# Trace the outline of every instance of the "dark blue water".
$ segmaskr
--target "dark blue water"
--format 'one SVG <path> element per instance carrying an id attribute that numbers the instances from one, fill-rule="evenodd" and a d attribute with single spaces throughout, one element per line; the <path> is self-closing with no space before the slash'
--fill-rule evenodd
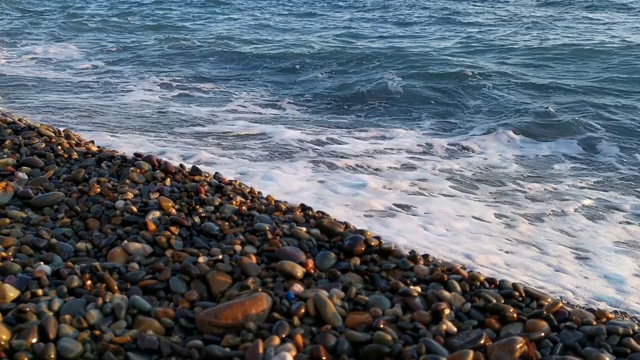
<path id="1" fill-rule="evenodd" d="M 293 201 L 307 201 L 402 242 L 503 274 L 518 274 L 565 297 L 589 293 L 595 302 L 640 311 L 640 303 L 630 295 L 640 291 L 640 172 L 640 3 L 636 1 L 301 1 L 92 1 L 88 3 L 72 1 L 1 0 L 0 5 L 0 106 L 55 125 L 77 129 L 103 144 L 127 151 L 149 151 L 180 161 L 205 164 Z"/>

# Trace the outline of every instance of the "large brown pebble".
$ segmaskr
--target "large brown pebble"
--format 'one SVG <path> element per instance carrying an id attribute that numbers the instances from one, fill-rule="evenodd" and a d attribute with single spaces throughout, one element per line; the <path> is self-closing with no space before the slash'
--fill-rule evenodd
<path id="1" fill-rule="evenodd" d="M 546 313 L 552 314 L 561 309 L 563 305 L 562 301 L 558 300 L 553 300 L 545 305 L 543 309 Z"/>
<path id="2" fill-rule="evenodd" d="M 369 312 L 365 311 L 354 311 L 347 314 L 344 323 L 346 327 L 354 329 L 361 326 L 370 326 L 373 322 L 373 318 Z"/>
<path id="3" fill-rule="evenodd" d="M 92 231 L 99 229 L 101 226 L 101 225 L 100 221 L 94 218 L 90 218 L 86 220 L 85 223 L 87 230 Z"/>
<path id="4" fill-rule="evenodd" d="M 528 332 L 532 332 L 541 331 L 546 334 L 548 334 L 551 332 L 551 328 L 547 322 L 541 319 L 529 319 L 525 324 L 525 331 Z"/>
<path id="5" fill-rule="evenodd" d="M 160 196 L 157 200 L 159 207 L 164 211 L 168 211 L 173 209 L 175 204 L 174 204 L 173 200 L 163 196 Z"/>
<path id="6" fill-rule="evenodd" d="M 107 255 L 107 261 L 115 263 L 121 266 L 127 263 L 129 259 L 130 255 L 121 247 L 118 246 L 109 251 Z"/>
<path id="7" fill-rule="evenodd" d="M 302 279 L 306 271 L 303 267 L 299 265 L 294 262 L 286 260 L 282 260 L 277 263 L 276 268 L 279 274 L 289 278 L 298 279 Z"/>
<path id="8" fill-rule="evenodd" d="M 577 318 L 583 321 L 586 320 L 590 320 L 595 321 L 596 319 L 595 315 L 592 313 L 586 310 L 582 309 L 574 309 L 570 311 L 570 316 L 576 317 Z"/>
<path id="9" fill-rule="evenodd" d="M 489 360 L 506 360 L 519 359 L 524 352 L 526 347 L 525 339 L 519 336 L 514 336 L 504 339 L 492 344 L 487 347 L 487 355 Z"/>
<path id="10" fill-rule="evenodd" d="M 148 330 L 155 334 L 160 336 L 164 336 L 166 331 L 165 329 L 159 321 L 153 318 L 148 317 L 139 315 L 134 320 L 133 328 L 141 333 L 146 333 Z"/>
<path id="11" fill-rule="evenodd" d="M 263 292 L 259 292 L 227 302 L 205 310 L 197 315 L 195 321 L 197 327 L 203 334 L 213 334 L 218 333 L 219 328 L 242 328 L 246 322 L 252 322 L 258 324 L 263 323 L 269 314 L 273 303 L 271 296 Z"/>

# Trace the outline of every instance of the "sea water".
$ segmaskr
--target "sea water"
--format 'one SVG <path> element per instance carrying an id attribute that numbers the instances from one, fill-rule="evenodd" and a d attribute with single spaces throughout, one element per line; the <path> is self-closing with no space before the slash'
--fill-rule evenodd
<path id="1" fill-rule="evenodd" d="M 71 1 L 1 0 L 0 5 L 0 107 L 38 121 L 73 129 L 103 145 L 127 152 L 150 152 L 179 163 L 196 164 L 241 180 L 269 194 L 296 204 L 302 202 L 379 234 L 401 246 L 459 262 L 491 276 L 504 277 L 536 286 L 568 301 L 640 313 L 640 2 L 633 0 L 380 1 L 118 0 Z"/>

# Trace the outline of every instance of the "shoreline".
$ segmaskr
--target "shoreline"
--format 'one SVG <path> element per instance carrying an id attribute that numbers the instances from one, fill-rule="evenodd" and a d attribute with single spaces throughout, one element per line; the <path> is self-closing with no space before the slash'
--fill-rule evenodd
<path id="1" fill-rule="evenodd" d="M 0 158 L 0 229 L 2 252 L 0 304 L 4 324 L 0 326 L 0 349 L 9 354 L 31 353 L 41 358 L 56 352 L 68 359 L 103 357 L 107 353 L 116 358 L 138 359 L 136 352 L 152 353 L 154 357 L 282 359 L 359 358 L 422 358 L 469 359 L 546 358 L 559 355 L 599 358 L 623 357 L 640 360 L 640 327 L 632 321 L 614 319 L 629 315 L 565 304 L 529 286 L 489 277 L 460 265 L 410 251 L 404 252 L 366 230 L 356 228 L 308 206 L 279 201 L 240 182 L 204 172 L 196 166 L 173 165 L 152 155 L 135 154 L 128 156 L 100 147 L 71 131 L 37 124 L 0 110 L 0 124 L 3 128 L 3 154 Z"/>

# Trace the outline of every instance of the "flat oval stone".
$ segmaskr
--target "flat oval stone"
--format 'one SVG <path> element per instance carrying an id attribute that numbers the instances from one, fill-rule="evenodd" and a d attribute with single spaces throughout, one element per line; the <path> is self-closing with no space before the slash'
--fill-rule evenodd
<path id="1" fill-rule="evenodd" d="M 590 320 L 595 321 L 596 319 L 594 314 L 590 312 L 583 309 L 574 309 L 570 311 L 570 316 L 573 316 L 581 320 Z"/>
<path id="2" fill-rule="evenodd" d="M 264 323 L 271 309 L 273 302 L 271 296 L 265 293 L 259 292 L 230 301 L 205 310 L 200 313 L 196 316 L 195 322 L 198 329 L 205 334 L 217 333 L 219 328 L 242 328 L 246 322 L 252 322 L 258 324 Z"/>
<path id="3" fill-rule="evenodd" d="M 275 252 L 276 256 L 281 260 L 286 260 L 294 262 L 298 264 L 302 262 L 306 259 L 306 255 L 302 250 L 297 247 L 291 246 L 283 246 L 285 247 L 278 248 Z"/>
<path id="4" fill-rule="evenodd" d="M 341 235 L 344 231 L 345 225 L 337 221 L 328 219 L 323 219 L 317 222 L 317 226 L 322 232 L 326 234 L 331 238 Z"/>
<path id="5" fill-rule="evenodd" d="M 60 339 L 57 343 L 57 347 L 58 353 L 62 358 L 71 360 L 80 358 L 84 351 L 82 344 L 76 340 L 68 337 Z"/>
<path id="6" fill-rule="evenodd" d="M 134 183 L 138 184 L 142 184 L 146 181 L 145 177 L 141 174 L 137 172 L 133 172 L 129 174 L 129 180 L 130 180 Z"/>
<path id="7" fill-rule="evenodd" d="M 525 340 L 524 338 L 518 336 L 514 336 L 499 341 L 492 344 L 487 347 L 487 356 L 489 360 L 504 360 L 519 359 L 526 349 Z"/>
<path id="8" fill-rule="evenodd" d="M 316 269 L 324 272 L 332 268 L 337 262 L 337 255 L 330 251 L 323 250 L 316 255 L 315 261 L 315 265 Z"/>
<path id="9" fill-rule="evenodd" d="M 343 326 L 343 322 L 342 318 L 336 309 L 334 305 L 323 293 L 317 293 L 313 296 L 313 300 L 316 308 L 325 322 L 335 327 Z"/>
<path id="10" fill-rule="evenodd" d="M 139 310 L 146 313 L 151 312 L 152 308 L 153 309 L 152 305 L 143 298 L 142 297 L 137 295 L 134 295 L 129 298 L 130 305 Z"/>
<path id="11" fill-rule="evenodd" d="M 121 266 L 127 263 L 129 260 L 130 255 L 121 247 L 118 246 L 109 251 L 107 255 L 107 260 L 108 262 L 112 262 Z"/>
<path id="12" fill-rule="evenodd" d="M 174 208 L 175 204 L 174 204 L 173 200 L 170 199 L 164 196 L 161 196 L 157 198 L 158 206 L 164 211 L 168 211 Z"/>
<path id="13" fill-rule="evenodd" d="M 282 260 L 277 263 L 276 268 L 279 274 L 289 278 L 299 279 L 303 278 L 306 271 L 303 267 L 299 265 L 292 261 Z"/>
<path id="14" fill-rule="evenodd" d="M 45 167 L 45 166 L 44 162 L 40 159 L 36 157 L 25 157 L 19 162 L 19 166 L 22 167 L 37 168 L 41 169 Z"/>
<path id="15" fill-rule="evenodd" d="M 42 194 L 36 196 L 30 200 L 30 204 L 35 207 L 48 207 L 53 206 L 60 203 L 65 199 L 65 195 L 60 192 L 52 192 L 48 193 Z"/>
<path id="16" fill-rule="evenodd" d="M 145 257 L 150 255 L 153 251 L 153 249 L 150 245 L 141 243 L 133 242 L 126 242 L 122 244 L 122 247 L 128 254 L 136 256 L 141 256 Z"/>
<path id="17" fill-rule="evenodd" d="M 549 324 L 545 321 L 541 319 L 528 319 L 525 325 L 525 331 L 528 332 L 535 332 L 540 331 L 546 334 L 548 334 L 551 332 L 551 328 Z"/>

